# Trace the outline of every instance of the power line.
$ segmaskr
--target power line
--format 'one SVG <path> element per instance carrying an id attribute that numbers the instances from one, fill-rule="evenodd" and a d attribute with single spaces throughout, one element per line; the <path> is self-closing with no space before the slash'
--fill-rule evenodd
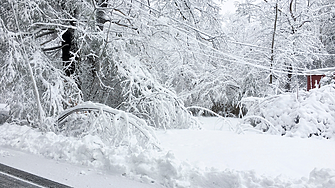
<path id="1" fill-rule="evenodd" d="M 258 60 L 241 57 L 223 52 L 216 49 L 204 42 L 196 39 L 193 37 L 187 39 L 190 39 L 196 41 L 196 43 L 200 43 L 213 51 L 209 52 L 213 53 L 214 50 L 217 55 L 221 55 L 229 58 L 230 59 L 210 55 L 202 53 L 204 55 L 205 55 L 224 60 L 231 62 L 235 62 L 241 64 L 243 64 L 270 71 L 274 72 L 291 74 L 294 72 L 293 74 L 306 75 L 302 72 L 307 70 L 306 69 L 298 67 L 287 65 L 280 65 L 283 67 L 279 69 L 274 69 L 274 67 L 269 67 L 249 62 L 247 61 L 260 62 L 264 63 L 264 61 L 260 61 Z M 190 25 L 186 23 L 183 23 L 176 19 L 166 15 L 163 16 L 188 28 L 204 35 L 212 39 L 216 38 L 205 32 Z M 182 32 L 181 34 L 185 35 L 188 38 L 191 33 L 190 32 L 174 25 L 168 25 L 162 22 L 155 17 L 155 21 L 157 21 L 161 24 L 169 28 Z M 253 47 L 266 50 L 270 50 L 270 48 L 262 47 L 256 45 L 245 43 L 237 42 L 227 39 L 227 42 L 229 42 L 241 45 Z M 138 10 L 143 11 L 144 15 L 147 15 L 152 22 L 152 14 L 149 14 L 145 11 L 144 11 L 133 2 L 130 3 L 135 6 Z M 137 0 L 133 0 L 159 14 L 161 14 L 161 12 Z M 279 51 L 293 53 L 286 50 L 275 49 Z M 335 54 L 321 54 L 321 53 L 317 55 L 335 55 Z M 295 51 L 298 53 L 306 53 L 308 52 Z M 191 47 L 195 50 L 199 51 L 201 50 Z M 294 70 L 286 70 L 292 68 Z M 308 53 L 311 54 L 316 54 L 314 53 Z"/>

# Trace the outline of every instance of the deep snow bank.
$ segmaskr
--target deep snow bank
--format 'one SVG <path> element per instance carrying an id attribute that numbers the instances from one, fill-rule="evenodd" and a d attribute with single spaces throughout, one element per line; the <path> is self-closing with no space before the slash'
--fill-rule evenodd
<path id="1" fill-rule="evenodd" d="M 50 132 L 44 133 L 37 131 L 25 126 L 21 126 L 6 123 L 0 127 L 0 144 L 17 148 L 58 160 L 62 160 L 77 164 L 81 164 L 114 172 L 139 181 L 161 184 L 167 187 L 204 187 L 208 188 L 221 187 L 316 187 L 330 187 L 335 186 L 335 171 L 326 169 L 314 170 L 310 175 L 309 179 L 305 178 L 296 180 L 290 180 L 261 176 L 249 171 L 243 172 L 228 170 L 222 171 L 215 169 L 204 169 L 176 159 L 173 153 L 169 152 L 150 149 L 144 149 L 135 146 L 129 147 L 111 147 L 105 144 L 99 137 L 88 135 L 82 138 L 67 137 Z"/>
<path id="2" fill-rule="evenodd" d="M 335 133 L 335 85 L 328 85 L 317 89 L 313 89 L 308 92 L 300 91 L 297 93 L 287 93 L 262 99 L 260 98 L 245 98 L 242 102 L 248 106 L 248 112 L 244 119 L 245 119 L 244 123 L 247 123 L 260 130 L 265 132 L 269 132 L 273 134 L 279 134 L 283 135 L 304 137 L 319 136 L 330 138 L 334 137 Z"/>
<path id="3" fill-rule="evenodd" d="M 75 188 L 164 188 L 156 184 L 143 183 L 124 177 L 120 174 L 117 174 L 99 169 L 91 168 L 86 166 L 73 164 L 62 161 L 49 159 L 39 155 L 36 155 L 13 148 L 0 145 L 0 163 L 46 178 L 69 186 Z"/>

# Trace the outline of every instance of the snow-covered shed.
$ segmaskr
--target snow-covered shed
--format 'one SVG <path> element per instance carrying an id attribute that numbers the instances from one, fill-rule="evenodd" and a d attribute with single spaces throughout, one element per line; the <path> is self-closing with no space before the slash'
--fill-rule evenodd
<path id="1" fill-rule="evenodd" d="M 335 72 L 335 67 L 330 67 L 328 68 L 316 69 L 312 70 L 304 71 L 304 73 L 307 77 L 307 91 L 309 91 L 311 89 L 318 87 L 320 87 L 320 82 L 321 78 L 323 78 L 327 72 Z"/>

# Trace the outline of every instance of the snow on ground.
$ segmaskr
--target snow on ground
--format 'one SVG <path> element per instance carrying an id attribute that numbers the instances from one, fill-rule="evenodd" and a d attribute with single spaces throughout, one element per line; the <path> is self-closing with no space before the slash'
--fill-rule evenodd
<path id="1" fill-rule="evenodd" d="M 143 149 L 138 147 L 123 147 L 113 148 L 106 145 L 96 136 L 88 135 L 82 138 L 75 138 L 49 133 L 42 133 L 25 126 L 20 126 L 13 124 L 5 124 L 0 127 L 0 161 L 63 183 L 76 187 L 204 187 L 208 188 L 231 187 L 290 187 L 295 188 L 306 187 L 335 188 L 335 141 L 315 138 L 303 139 L 251 133 L 240 135 L 228 131 L 228 122 L 221 122 L 214 118 L 200 118 L 204 125 L 202 130 L 180 130 L 156 131 L 157 135 L 161 142 L 162 150 Z M 232 124 L 236 124 L 238 119 L 230 119 Z"/>
<path id="2" fill-rule="evenodd" d="M 115 188 L 158 188 L 163 186 L 142 183 L 137 181 L 131 180 L 121 175 L 110 172 L 92 168 L 86 167 L 88 166 L 70 164 L 63 161 L 48 159 L 42 156 L 32 154 L 8 147 L 0 146 L 0 163 L 20 169 L 33 174 L 38 175 L 57 182 L 77 188 L 91 187 L 92 188 L 104 187 Z"/>
<path id="3" fill-rule="evenodd" d="M 313 138 L 308 139 L 285 137 L 263 134 L 234 134 L 228 130 L 228 126 L 226 126 L 216 118 L 201 118 L 200 120 L 205 123 L 202 130 L 176 130 L 160 131 L 157 135 L 160 139 L 163 147 L 172 151 L 176 157 L 183 160 L 187 160 L 192 163 L 197 163 L 201 166 L 214 167 L 223 170 L 227 168 L 242 171 L 254 170 L 258 175 L 282 176 L 288 178 L 295 178 L 308 177 L 310 172 L 315 168 L 330 168 L 335 169 L 335 144 L 334 140 L 319 139 Z M 232 123 L 235 124 L 237 119 L 231 119 Z"/>

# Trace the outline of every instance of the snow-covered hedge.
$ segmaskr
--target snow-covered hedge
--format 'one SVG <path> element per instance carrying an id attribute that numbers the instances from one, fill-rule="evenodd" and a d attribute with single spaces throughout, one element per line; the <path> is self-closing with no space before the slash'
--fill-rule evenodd
<path id="1" fill-rule="evenodd" d="M 299 91 L 298 93 L 287 93 L 265 98 L 246 98 L 241 101 L 248 106 L 248 112 L 243 121 L 244 125 L 248 124 L 264 132 L 269 132 L 273 134 L 278 134 L 290 136 L 308 137 L 315 136 L 321 136 L 327 138 L 331 138 L 335 136 L 335 85 L 328 85 L 317 89 L 313 89 L 307 92 L 303 91 Z"/>

